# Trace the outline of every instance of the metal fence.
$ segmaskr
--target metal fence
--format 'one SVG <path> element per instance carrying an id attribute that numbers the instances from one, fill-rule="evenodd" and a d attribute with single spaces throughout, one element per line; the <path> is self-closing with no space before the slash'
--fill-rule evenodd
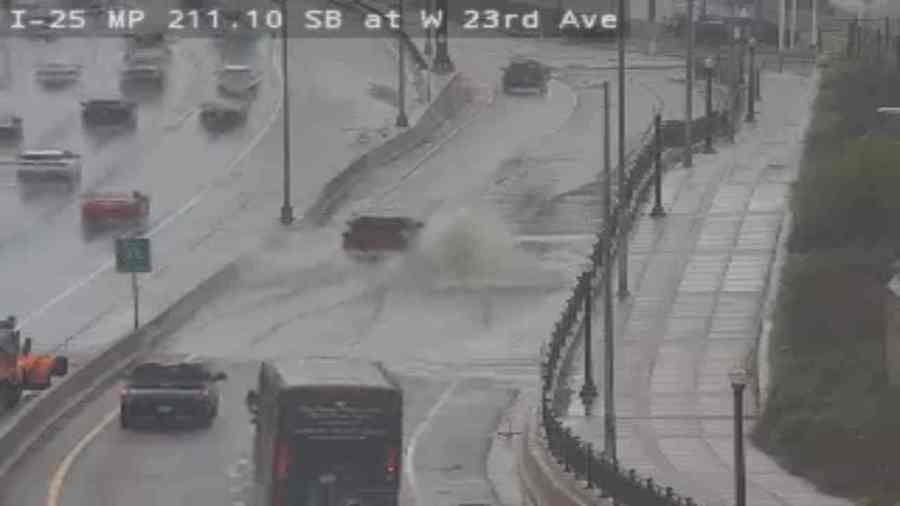
<path id="1" fill-rule="evenodd" d="M 851 59 L 864 59 L 883 63 L 900 71 L 900 22 L 890 18 L 859 18 L 844 20 L 842 24 L 845 28 L 844 35 L 840 39 L 844 44 L 844 57 Z"/>
<path id="2" fill-rule="evenodd" d="M 671 487 L 661 486 L 652 479 L 642 477 L 633 469 L 626 469 L 602 452 L 595 451 L 590 442 L 583 440 L 569 428 L 564 426 L 560 414 L 562 408 L 567 402 L 567 392 L 559 387 L 567 373 L 565 364 L 570 363 L 574 345 L 583 332 L 585 300 L 590 289 L 592 295 L 599 295 L 604 265 L 616 258 L 617 245 L 627 236 L 653 185 L 655 164 L 661 161 L 664 149 L 684 145 L 683 122 L 667 122 L 668 126 L 656 131 L 652 123 L 645 132 L 637 149 L 627 156 L 624 199 L 615 197 L 613 215 L 610 223 L 605 223 L 593 247 L 590 267 L 580 274 L 547 343 L 541 349 L 541 391 L 540 418 L 544 438 L 551 454 L 567 472 L 573 472 L 575 477 L 586 481 L 588 489 L 598 489 L 627 506 L 696 506 L 691 498 L 679 495 Z M 711 128 L 716 135 L 730 135 L 735 124 L 733 117 L 741 114 L 744 89 L 739 88 L 735 94 L 719 106 L 733 108 L 730 112 L 717 112 L 712 119 L 700 118 L 692 124 L 698 141 Z M 614 195 L 621 195 L 617 190 Z"/>

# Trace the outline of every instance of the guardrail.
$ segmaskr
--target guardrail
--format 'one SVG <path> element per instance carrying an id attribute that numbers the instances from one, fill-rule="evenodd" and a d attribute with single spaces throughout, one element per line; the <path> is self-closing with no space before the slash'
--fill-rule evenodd
<path id="1" fill-rule="evenodd" d="M 638 148 L 632 151 L 627 158 L 624 199 L 615 199 L 612 220 L 604 224 L 590 255 L 591 266 L 579 275 L 576 284 L 548 341 L 541 349 L 541 396 L 539 420 L 543 437 L 550 453 L 566 471 L 587 482 L 587 487 L 599 489 L 623 504 L 630 506 L 697 506 L 691 498 L 679 495 L 673 488 L 659 485 L 651 478 L 640 477 L 634 469 L 625 469 L 604 453 L 595 451 L 591 443 L 583 440 L 563 424 L 560 413 L 568 401 L 568 393 L 559 387 L 567 373 L 567 366 L 571 361 L 576 343 L 584 330 L 585 302 L 589 289 L 592 296 L 599 295 L 604 264 L 616 258 L 618 244 L 626 239 L 639 212 L 650 192 L 656 163 L 664 164 L 675 152 L 665 150 L 683 145 L 684 122 L 667 122 L 669 127 L 654 131 L 653 124 L 644 132 Z M 721 109 L 727 107 L 731 113 L 716 113 L 711 119 L 701 118 L 692 123 L 694 143 L 703 138 L 709 128 L 718 136 L 731 134 L 735 125 L 734 116 L 740 117 L 745 88 L 739 88 L 728 104 L 719 104 Z M 673 131 L 679 131 L 683 134 L 679 137 Z"/>

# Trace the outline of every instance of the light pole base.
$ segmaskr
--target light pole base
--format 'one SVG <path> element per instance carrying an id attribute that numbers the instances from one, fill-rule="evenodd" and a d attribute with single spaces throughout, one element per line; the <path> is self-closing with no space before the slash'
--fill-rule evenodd
<path id="1" fill-rule="evenodd" d="M 294 220 L 293 207 L 289 205 L 283 205 L 281 208 L 280 222 L 286 226 L 292 224 Z"/>
<path id="2" fill-rule="evenodd" d="M 630 295 L 630 291 L 626 288 L 619 288 L 618 292 L 617 290 L 617 295 L 620 299 L 624 299 L 629 297 Z"/>
<path id="3" fill-rule="evenodd" d="M 666 213 L 664 209 L 661 205 L 655 205 L 651 211 L 650 216 L 655 218 L 662 217 L 666 216 Z"/>
<path id="4" fill-rule="evenodd" d="M 717 152 L 713 147 L 711 143 L 707 143 L 704 147 L 703 153 L 706 154 L 716 154 Z"/>
<path id="5" fill-rule="evenodd" d="M 396 126 L 399 127 L 403 128 L 407 128 L 409 125 L 408 119 L 405 113 L 401 111 L 398 115 L 396 119 Z"/>
<path id="6" fill-rule="evenodd" d="M 431 69 L 436 73 L 442 75 L 450 74 L 455 71 L 455 67 L 448 54 L 444 51 L 438 51 Z"/>
<path id="7" fill-rule="evenodd" d="M 598 390 L 595 384 L 586 382 L 580 390 L 579 394 L 580 398 L 584 401 L 588 401 L 592 400 L 598 396 Z"/>

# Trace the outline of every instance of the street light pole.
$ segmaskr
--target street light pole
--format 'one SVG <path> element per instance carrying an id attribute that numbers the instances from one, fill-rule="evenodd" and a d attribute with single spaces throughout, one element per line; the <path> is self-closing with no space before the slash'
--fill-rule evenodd
<path id="1" fill-rule="evenodd" d="M 746 478 L 744 448 L 743 427 L 743 391 L 747 381 L 746 372 L 742 369 L 737 369 L 729 373 L 734 396 L 734 448 L 735 490 L 735 502 L 736 506 L 746 506 Z"/>
<path id="2" fill-rule="evenodd" d="M 706 73 L 706 115 L 708 126 L 705 140 L 704 153 L 709 154 L 715 153 L 712 142 L 713 129 L 714 129 L 712 113 L 713 108 L 712 99 L 712 87 L 713 71 L 715 64 L 715 62 L 712 57 L 707 57 L 704 62 Z"/>
<path id="3" fill-rule="evenodd" d="M 281 0 L 282 25 L 281 30 L 282 41 L 281 64 L 283 77 L 282 82 L 283 134 L 283 200 L 280 219 L 281 223 L 286 226 L 291 224 L 294 220 L 293 211 L 291 204 L 291 176 L 290 141 L 291 137 L 290 130 L 290 102 L 288 64 L 288 29 L 287 0 Z"/>
<path id="4" fill-rule="evenodd" d="M 811 39 L 810 44 L 815 51 L 818 52 L 820 48 L 818 43 L 819 39 L 818 16 L 818 0 L 811 0 L 812 5 L 811 32 Z"/>
<path id="5" fill-rule="evenodd" d="M 425 41 L 423 51 L 424 54 L 429 57 L 433 56 L 433 46 L 432 42 L 433 34 L 433 27 L 429 24 L 426 28 L 425 37 Z M 428 0 L 426 4 L 428 11 L 428 15 L 434 15 L 434 0 Z"/>
<path id="6" fill-rule="evenodd" d="M 404 0 L 398 0 L 399 8 L 399 26 L 397 34 L 398 50 L 398 115 L 396 119 L 396 127 L 405 128 L 409 126 L 408 119 L 405 111 L 406 91 L 405 58 L 405 49 L 403 41 L 404 17 Z"/>
<path id="7" fill-rule="evenodd" d="M 604 404 L 605 452 L 614 463 L 616 460 L 616 441 L 614 385 L 614 317 L 612 275 L 614 258 L 611 254 L 613 244 L 613 237 L 608 237 L 605 246 L 605 253 L 603 270 L 604 296 Z M 607 80 L 603 85 L 604 95 L 604 219 L 608 230 L 612 219 L 612 171 L 610 147 L 610 84 Z"/>
<path id="8" fill-rule="evenodd" d="M 435 0 L 437 8 L 437 12 L 440 16 L 441 21 L 435 34 L 435 57 L 432 67 L 435 72 L 444 75 L 454 71 L 455 67 L 450 58 L 448 44 L 448 27 L 449 23 L 448 16 L 448 0 Z"/>
<path id="9" fill-rule="evenodd" d="M 629 197 L 625 171 L 626 156 L 625 139 L 626 104 L 625 83 L 625 54 L 626 0 L 619 0 L 617 16 L 618 42 L 618 66 L 617 70 L 618 84 L 618 174 L 619 200 L 618 204 L 620 224 L 625 210 L 625 205 Z M 628 235 L 617 228 L 617 234 L 621 240 L 619 258 L 618 295 L 623 298 L 628 296 Z"/>
<path id="10" fill-rule="evenodd" d="M 798 5 L 797 0 L 791 0 L 791 10 L 792 8 L 791 16 L 790 37 L 789 44 L 789 48 L 793 50 L 796 46 L 797 33 L 798 13 Z"/>
<path id="11" fill-rule="evenodd" d="M 694 19 L 694 0 L 687 0 L 687 7 L 688 37 L 688 44 L 686 64 L 685 108 L 685 126 L 684 130 L 685 136 L 684 163 L 684 167 L 689 168 L 693 166 L 692 118 L 693 106 L 694 54 L 695 32 Z"/>

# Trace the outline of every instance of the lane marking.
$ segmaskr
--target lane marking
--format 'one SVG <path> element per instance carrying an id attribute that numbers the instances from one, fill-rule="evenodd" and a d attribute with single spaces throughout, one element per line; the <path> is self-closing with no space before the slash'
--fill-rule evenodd
<path id="1" fill-rule="evenodd" d="M 406 474 L 412 490 L 411 491 L 415 504 L 421 506 L 419 499 L 419 491 L 415 476 L 414 463 L 414 456 L 416 447 L 419 439 L 424 433 L 437 413 L 450 398 L 458 385 L 463 380 L 459 379 L 455 379 L 444 391 L 436 403 L 428 411 L 423 421 L 419 423 L 409 440 L 404 458 L 404 465 Z"/>
<path id="2" fill-rule="evenodd" d="M 115 261 L 113 257 L 94 271 L 77 281 L 39 308 L 21 319 L 18 328 L 22 329 L 29 323 L 40 317 L 54 306 L 91 282 L 114 265 Z M 283 106 L 281 94 L 277 98 L 276 106 L 264 125 L 244 148 L 227 166 L 224 172 L 230 172 L 248 156 L 251 151 L 255 148 L 279 118 Z M 198 204 L 203 197 L 213 188 L 215 183 L 211 182 L 180 208 L 168 216 L 150 230 L 144 237 L 152 237 L 164 228 L 189 211 Z M 272 61 L 276 81 L 280 83 L 283 78 L 280 67 L 277 63 L 277 55 L 273 44 Z"/>
<path id="3" fill-rule="evenodd" d="M 46 506 L 58 506 L 63 484 L 66 476 L 77 458 L 98 435 L 111 423 L 115 420 L 120 410 L 117 408 L 108 413 L 95 427 L 81 438 L 72 450 L 67 454 L 54 473 L 48 488 L 48 493 L 46 501 Z"/>

